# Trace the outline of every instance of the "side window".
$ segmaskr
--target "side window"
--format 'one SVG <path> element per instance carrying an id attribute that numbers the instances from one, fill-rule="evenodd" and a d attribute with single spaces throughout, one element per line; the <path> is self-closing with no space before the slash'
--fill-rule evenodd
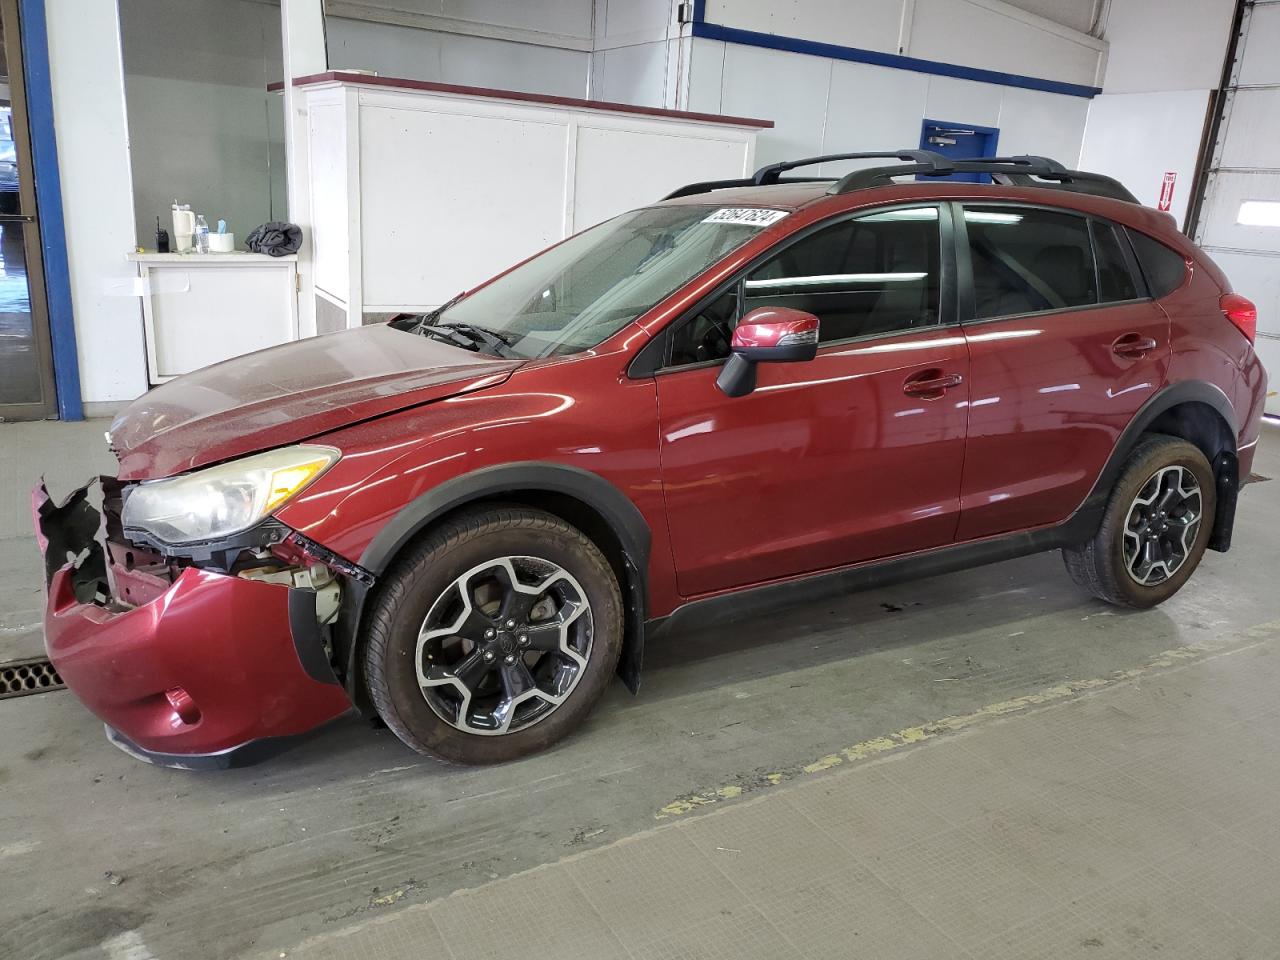
<path id="1" fill-rule="evenodd" d="M 816 314 L 820 322 L 820 341 L 825 342 L 928 326 L 939 321 L 939 215 L 937 207 L 915 207 L 883 211 L 848 220 L 820 230 L 787 247 L 746 276 L 743 286 L 743 314 L 761 306 L 786 306 Z"/>
<path id="2" fill-rule="evenodd" d="M 1091 221 L 1093 235 L 1095 256 L 1098 274 L 1100 301 L 1104 303 L 1131 300 L 1140 296 L 1121 244 L 1121 239 L 1112 225 L 1097 221 Z"/>
<path id="3" fill-rule="evenodd" d="M 965 220 L 971 254 L 976 319 L 989 318 L 1088 305 L 1098 302 L 1096 278 L 1087 220 L 1078 216 L 1046 210 L 974 206 L 965 208 Z"/>
<path id="4" fill-rule="evenodd" d="M 1158 299 L 1167 295 L 1182 285 L 1186 275 L 1186 263 L 1183 256 L 1145 234 L 1138 231 L 1126 228 L 1141 268 L 1146 279 L 1152 297 Z"/>

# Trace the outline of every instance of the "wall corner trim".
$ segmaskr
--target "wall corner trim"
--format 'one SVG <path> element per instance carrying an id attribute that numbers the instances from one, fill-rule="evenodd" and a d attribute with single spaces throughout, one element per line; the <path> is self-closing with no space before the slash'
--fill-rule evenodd
<path id="1" fill-rule="evenodd" d="M 54 117 L 45 0 L 19 0 L 19 17 L 37 214 L 43 258 L 57 405 L 60 420 L 82 420 L 83 416 L 81 389 Z"/>

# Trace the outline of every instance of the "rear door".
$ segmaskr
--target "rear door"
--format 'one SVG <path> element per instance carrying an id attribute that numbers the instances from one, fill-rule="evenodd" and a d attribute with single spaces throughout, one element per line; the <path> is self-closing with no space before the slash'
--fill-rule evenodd
<path id="1" fill-rule="evenodd" d="M 1170 323 L 1147 294 L 1124 231 L 1112 224 L 1055 208 L 994 204 L 965 204 L 958 217 L 962 323 L 971 357 L 971 393 L 968 399 L 968 442 L 962 487 L 958 539 L 962 541 L 1055 523 L 1068 517 L 1086 497 L 1125 426 L 1149 397 L 1165 383 L 1170 357 Z"/>
<path id="2" fill-rule="evenodd" d="M 690 596 L 947 544 L 953 540 L 958 515 L 968 368 L 967 352 L 947 289 L 954 269 L 954 245 L 940 243 L 940 219 L 950 208 L 931 204 L 873 212 L 822 226 L 788 244 L 671 327 L 667 367 L 657 375 L 663 486 L 680 593 Z M 821 341 L 815 361 L 759 364 L 757 389 L 744 397 L 728 398 L 715 385 L 735 323 L 750 309 L 772 305 L 794 307 L 819 316 Z"/>

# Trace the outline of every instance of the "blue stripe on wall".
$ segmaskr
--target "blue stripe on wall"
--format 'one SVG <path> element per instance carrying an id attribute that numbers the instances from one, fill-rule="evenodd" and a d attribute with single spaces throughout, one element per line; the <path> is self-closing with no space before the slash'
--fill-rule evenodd
<path id="1" fill-rule="evenodd" d="M 61 192 L 52 98 L 47 30 L 44 0 L 20 0 L 19 8 L 28 120 L 43 259 L 58 411 L 62 420 L 82 420 L 83 412 Z"/>
<path id="2" fill-rule="evenodd" d="M 929 74 L 1086 98 L 1091 98 L 1101 93 L 1101 88 L 1050 80 L 911 57 L 739 29 L 694 20 L 690 26 L 695 37 L 868 64 Z"/>

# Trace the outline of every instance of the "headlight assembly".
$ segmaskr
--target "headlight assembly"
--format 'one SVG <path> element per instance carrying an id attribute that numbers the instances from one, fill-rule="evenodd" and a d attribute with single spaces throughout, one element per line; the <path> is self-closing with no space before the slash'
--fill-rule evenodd
<path id="1" fill-rule="evenodd" d="M 219 539 L 250 529 L 302 490 L 340 458 L 339 450 L 319 445 L 299 445 L 254 455 L 178 477 L 141 483 L 130 491 L 123 506 L 122 525 L 126 532 L 137 529 L 166 544 L 177 545 Z"/>

